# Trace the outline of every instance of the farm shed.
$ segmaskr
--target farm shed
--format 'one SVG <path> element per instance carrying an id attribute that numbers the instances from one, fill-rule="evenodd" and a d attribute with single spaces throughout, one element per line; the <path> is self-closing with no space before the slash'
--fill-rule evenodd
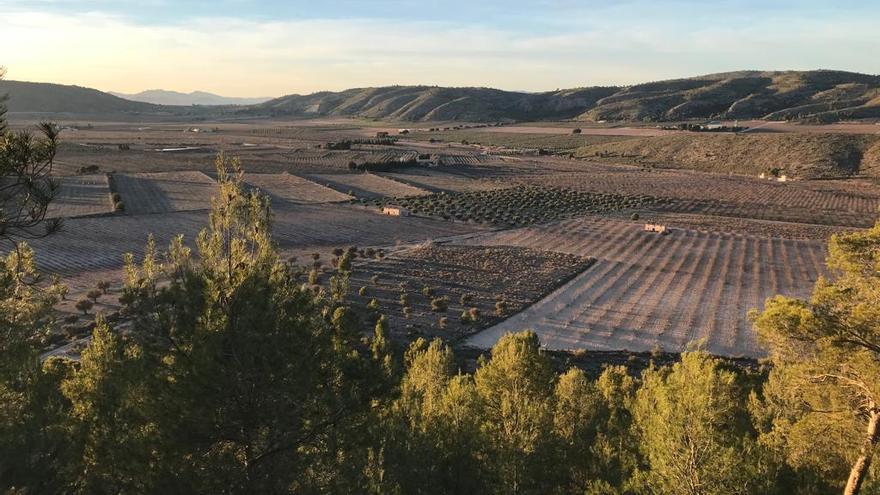
<path id="1" fill-rule="evenodd" d="M 644 231 L 657 233 L 664 234 L 668 234 L 669 231 L 665 225 L 653 224 L 644 224 Z"/>
<path id="2" fill-rule="evenodd" d="M 410 212 L 406 209 L 398 206 L 386 206 L 381 209 L 382 214 L 392 216 L 409 216 Z"/>

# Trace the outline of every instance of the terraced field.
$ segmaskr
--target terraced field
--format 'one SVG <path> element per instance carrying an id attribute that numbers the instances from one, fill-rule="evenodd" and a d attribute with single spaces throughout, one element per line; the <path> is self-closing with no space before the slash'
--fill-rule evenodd
<path id="1" fill-rule="evenodd" d="M 579 190 L 625 194 L 650 194 L 660 197 L 676 199 L 666 211 L 787 221 L 858 227 L 872 226 L 880 207 L 880 188 L 873 184 L 861 181 L 810 181 L 781 183 L 758 179 L 705 174 L 692 172 L 602 168 L 593 172 L 537 175 L 522 179 L 524 183 L 573 188 Z"/>
<path id="2" fill-rule="evenodd" d="M 352 197 L 298 176 L 285 173 L 278 174 L 245 174 L 245 183 L 269 195 L 273 200 L 273 204 L 277 204 L 277 200 L 287 201 L 297 203 L 319 203 L 345 201 L 350 200 Z"/>
<path id="3" fill-rule="evenodd" d="M 356 263 L 351 277 L 352 301 L 363 306 L 375 298 L 384 314 L 389 316 L 392 336 L 398 339 L 419 336 L 455 339 L 500 321 L 505 317 L 521 310 L 589 266 L 592 260 L 579 256 L 514 247 L 490 247 L 428 244 L 397 251 L 384 259 Z M 462 312 L 476 308 L 477 319 L 461 320 Z M 521 266 L 528 266 L 528 270 L 513 269 Z M 431 306 L 438 301 L 443 301 L 442 306 Z"/>
<path id="4" fill-rule="evenodd" d="M 467 343 L 483 348 L 491 346 L 503 333 L 528 328 L 537 332 L 546 346 L 555 349 L 578 349 L 647 351 L 658 346 L 667 351 L 680 351 L 692 342 L 704 340 L 707 350 L 720 355 L 757 357 L 763 353 L 747 318 L 748 309 L 762 307 L 764 299 L 776 294 L 807 297 L 815 281 L 824 271 L 825 241 L 781 239 L 675 229 L 669 236 L 643 232 L 639 224 L 592 217 L 482 235 L 470 240 L 466 244 L 520 246 L 595 257 L 599 260 L 588 270 L 525 311 L 472 337 Z"/>
<path id="5" fill-rule="evenodd" d="M 120 196 L 125 205 L 125 212 L 132 215 L 180 211 L 199 210 L 210 208 L 210 200 L 217 190 L 217 183 L 204 173 L 195 171 L 186 171 L 182 172 L 147 173 L 139 174 L 116 174 L 111 177 L 114 189 Z"/>
<path id="6" fill-rule="evenodd" d="M 432 192 L 470 192 L 494 189 L 499 188 L 498 184 L 492 181 L 472 178 L 445 172 L 436 169 L 418 168 L 414 167 L 392 173 L 382 173 L 382 175 L 407 184 Z"/>
<path id="7" fill-rule="evenodd" d="M 414 196 L 427 195 L 428 191 L 384 177 L 370 173 L 353 173 L 351 174 L 320 174 L 308 175 L 307 178 L 343 193 L 352 194 L 358 197 L 370 198 Z"/>
<path id="8" fill-rule="evenodd" d="M 61 231 L 46 238 L 29 241 L 36 253 L 40 270 L 75 278 L 86 272 L 119 269 L 122 265 L 122 257 L 127 252 L 142 253 L 149 233 L 154 235 L 157 245 L 164 248 L 177 234 L 183 234 L 188 242 L 192 242 L 207 222 L 207 211 L 181 211 L 158 215 L 118 215 L 103 217 L 74 218 L 67 221 Z M 352 244 L 388 246 L 479 231 L 479 227 L 412 217 L 388 217 L 361 208 L 344 205 L 289 205 L 274 209 L 273 236 L 281 249 L 286 252 L 323 247 L 330 248 Z M 2 245 L 4 251 L 9 247 Z"/>
<path id="9" fill-rule="evenodd" d="M 112 211 L 112 205 L 109 198 L 110 191 L 106 175 L 102 174 L 64 177 L 58 180 L 60 185 L 56 198 L 50 205 L 47 216 L 51 218 L 64 217 L 74 217 L 108 213 Z"/>

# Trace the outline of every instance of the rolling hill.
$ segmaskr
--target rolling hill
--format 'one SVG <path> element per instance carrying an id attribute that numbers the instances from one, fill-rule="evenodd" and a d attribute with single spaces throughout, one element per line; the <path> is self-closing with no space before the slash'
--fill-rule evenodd
<path id="1" fill-rule="evenodd" d="M 251 105 L 261 103 L 271 99 L 270 97 L 252 98 L 226 97 L 207 92 L 199 91 L 195 91 L 187 93 L 157 89 L 143 91 L 135 94 L 130 94 L 110 92 L 112 95 L 129 100 L 160 105 L 196 105 L 213 106 L 236 105 Z"/>
<path id="2" fill-rule="evenodd" d="M 467 121 L 482 122 L 524 120 L 645 121 L 651 122 L 726 118 L 739 119 L 798 120 L 812 122 L 831 122 L 845 119 L 880 118 L 880 76 L 838 71 L 817 70 L 776 72 L 744 71 L 646 83 L 625 87 L 589 87 L 538 93 L 513 92 L 487 88 L 449 88 L 429 86 L 396 86 L 352 89 L 339 92 L 320 92 L 308 95 L 290 95 L 247 106 L 194 107 L 190 106 L 163 106 L 131 101 L 92 89 L 51 84 L 0 81 L 0 93 L 9 92 L 11 99 L 8 106 L 11 112 L 142 113 L 170 113 L 181 115 L 197 112 L 201 116 L 220 115 L 288 117 L 295 118 L 342 116 L 407 121 Z"/>
<path id="3" fill-rule="evenodd" d="M 594 160 L 606 159 L 616 163 L 629 161 L 638 164 L 662 168 L 685 168 L 707 172 L 755 175 L 780 167 L 789 177 L 806 179 L 860 176 L 874 178 L 880 177 L 880 136 L 869 135 L 819 133 L 753 133 L 744 134 L 722 133 L 681 133 L 673 135 L 628 139 L 585 146 L 576 150 L 576 157 Z"/>
<path id="4" fill-rule="evenodd" d="M 16 81 L 0 81 L 0 95 L 7 94 L 10 98 L 3 104 L 8 108 L 9 112 L 59 114 L 67 113 L 86 114 L 127 114 L 160 113 L 165 110 L 161 107 L 146 103 L 130 101 L 93 89 L 76 86 Z"/>

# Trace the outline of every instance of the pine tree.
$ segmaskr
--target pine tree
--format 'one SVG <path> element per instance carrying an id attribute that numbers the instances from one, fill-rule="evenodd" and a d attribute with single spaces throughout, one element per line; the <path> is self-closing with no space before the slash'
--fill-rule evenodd
<path id="1" fill-rule="evenodd" d="M 545 493 L 553 480 L 547 478 L 546 472 L 553 467 L 540 461 L 548 459 L 551 447 L 553 420 L 552 397 L 555 375 L 548 359 L 541 351 L 538 336 L 528 330 L 520 333 L 504 335 L 492 349 L 491 359 L 482 359 L 474 376 L 475 387 L 480 401 L 481 429 L 489 444 L 488 458 L 495 476 L 493 490 L 497 493 L 513 494 L 522 493 Z"/>
<path id="2" fill-rule="evenodd" d="M 213 200 L 208 228 L 199 234 L 195 253 L 178 237 L 161 256 L 151 241 L 140 266 L 127 257 L 124 311 L 132 321 L 125 348 L 138 350 L 121 352 L 120 345 L 100 334 L 87 351 L 89 362 L 101 364 L 84 369 L 68 389 L 79 411 L 102 411 L 103 397 L 73 383 L 105 383 L 103 376 L 120 387 L 144 397 L 143 418 L 133 418 L 135 431 L 156 431 L 143 444 L 133 441 L 127 459 L 150 459 L 150 469 L 142 471 L 142 479 L 129 479 L 125 471 L 108 471 L 100 486 L 145 486 L 144 491 L 212 493 L 304 491 L 328 487 L 362 486 L 364 440 L 361 435 L 381 373 L 366 349 L 361 349 L 357 322 L 343 315 L 347 311 L 342 300 L 326 300 L 299 284 L 290 266 L 281 262 L 270 236 L 271 217 L 267 198 L 242 192 L 238 162 L 218 156 L 219 195 Z M 78 418 L 85 428 L 98 428 L 102 414 L 80 414 Z M 115 418 L 127 418 L 128 403 L 119 399 Z M 80 466 L 87 466 L 88 449 Z"/>
<path id="3" fill-rule="evenodd" d="M 811 299 L 806 301 L 777 296 L 768 301 L 763 312 L 753 314 L 759 335 L 769 346 L 775 367 L 764 390 L 764 429 L 769 442 L 785 451 L 790 464 L 796 468 L 813 470 L 826 480 L 839 480 L 836 486 L 848 495 L 858 493 L 866 487 L 876 491 L 878 483 L 870 468 L 880 440 L 880 299 L 880 223 L 868 231 L 834 235 L 829 244 L 828 265 L 834 275 L 833 281 L 821 279 L 816 283 Z"/>
<path id="4" fill-rule="evenodd" d="M 759 472 L 761 465 L 761 453 L 753 439 L 746 409 L 747 393 L 740 384 L 735 373 L 721 368 L 719 363 L 702 351 L 684 353 L 681 361 L 668 368 L 651 368 L 644 373 L 642 386 L 638 390 L 634 407 L 635 425 L 640 436 L 640 447 L 648 468 L 643 477 L 646 487 L 653 493 L 692 495 L 767 493 L 767 488 L 760 483 L 767 476 Z"/>

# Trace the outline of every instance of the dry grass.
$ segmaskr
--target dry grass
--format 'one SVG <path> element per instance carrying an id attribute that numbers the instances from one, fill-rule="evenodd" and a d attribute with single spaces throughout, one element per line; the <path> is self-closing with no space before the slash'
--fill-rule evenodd
<path id="1" fill-rule="evenodd" d="M 875 136 L 807 133 L 764 134 L 760 133 L 748 134 L 682 134 L 635 139 L 578 148 L 576 156 L 584 158 L 631 162 L 659 167 L 684 168 L 710 172 L 756 175 L 774 168 L 784 169 L 788 177 L 807 178 L 843 177 L 860 174 L 878 175 L 880 171 L 880 138 Z"/>

